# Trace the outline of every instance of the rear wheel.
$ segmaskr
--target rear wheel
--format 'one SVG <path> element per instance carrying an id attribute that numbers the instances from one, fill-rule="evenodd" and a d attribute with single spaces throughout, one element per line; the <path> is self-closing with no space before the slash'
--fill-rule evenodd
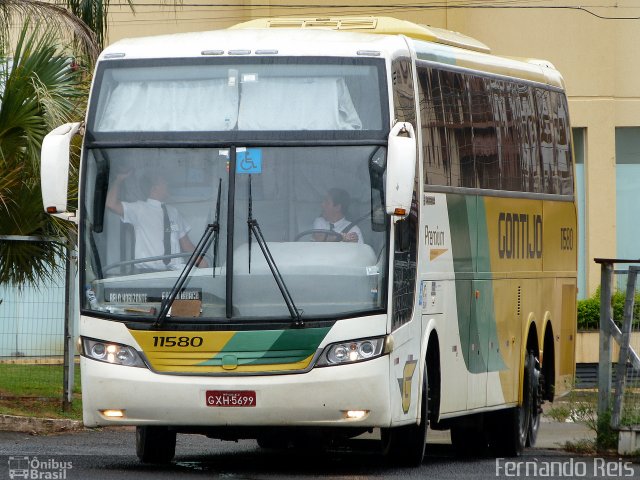
<path id="1" fill-rule="evenodd" d="M 426 366 L 423 375 L 423 380 L 421 404 L 421 419 L 419 424 L 414 424 L 393 428 L 382 428 L 381 433 L 384 454 L 391 463 L 403 466 L 421 466 L 424 456 L 427 438 L 428 420 L 429 411 L 428 406 L 428 391 L 429 386 L 428 382 Z"/>
<path id="2" fill-rule="evenodd" d="M 535 446 L 540 423 L 540 419 L 542 411 L 543 394 L 542 387 L 541 374 L 539 362 L 537 358 L 530 354 L 532 358 L 532 367 L 530 370 L 530 379 L 532 392 L 531 413 L 526 446 Z"/>
<path id="3" fill-rule="evenodd" d="M 175 455 L 176 439 L 176 435 L 175 431 L 170 431 L 167 427 L 149 426 L 138 426 L 136 429 L 136 452 L 139 459 L 145 463 L 169 463 Z"/>

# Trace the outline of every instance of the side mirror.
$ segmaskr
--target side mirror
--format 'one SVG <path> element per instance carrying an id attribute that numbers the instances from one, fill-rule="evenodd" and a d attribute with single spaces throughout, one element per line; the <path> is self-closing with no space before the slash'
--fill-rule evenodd
<path id="1" fill-rule="evenodd" d="M 76 221 L 75 212 L 67 212 L 68 181 L 69 167 L 69 152 L 71 139 L 79 130 L 82 123 L 67 123 L 55 129 L 45 136 L 42 143 L 41 156 L 41 187 L 44 210 L 50 214 L 71 221 Z"/>
<path id="2" fill-rule="evenodd" d="M 402 218 L 406 217 L 410 211 L 415 179 L 416 153 L 416 140 L 413 126 L 407 122 L 399 122 L 392 129 L 389 135 L 388 144 L 386 187 L 386 213 Z"/>

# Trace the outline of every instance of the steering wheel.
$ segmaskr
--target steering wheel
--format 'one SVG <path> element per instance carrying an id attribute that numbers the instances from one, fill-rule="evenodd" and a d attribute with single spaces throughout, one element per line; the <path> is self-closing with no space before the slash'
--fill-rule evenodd
<path id="1" fill-rule="evenodd" d="M 300 241 L 300 239 L 306 236 L 315 234 L 324 235 L 324 241 L 338 242 L 343 241 L 343 237 L 342 233 L 334 230 L 320 229 L 310 229 L 301 232 L 297 234 L 294 240 L 296 241 Z M 332 240 L 329 240 L 329 236 L 333 238 Z"/>

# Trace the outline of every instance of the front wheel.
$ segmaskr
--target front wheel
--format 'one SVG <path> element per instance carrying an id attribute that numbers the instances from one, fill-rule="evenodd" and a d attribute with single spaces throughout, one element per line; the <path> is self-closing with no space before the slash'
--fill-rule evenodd
<path id="1" fill-rule="evenodd" d="M 536 373 L 536 359 L 533 353 L 529 352 L 525 357 L 525 363 L 523 375 L 523 389 L 521 406 L 497 412 L 490 418 L 489 435 L 492 449 L 497 456 L 519 456 L 527 445 L 535 442 L 539 425 L 539 404 L 537 397 L 539 377 Z"/>
<path id="2" fill-rule="evenodd" d="M 427 375 L 426 364 L 423 376 L 423 381 L 421 403 L 421 418 L 420 423 L 393 428 L 385 428 L 381 429 L 381 437 L 383 448 L 383 454 L 388 460 L 394 464 L 404 466 L 418 466 L 422 464 L 424 456 L 427 437 L 428 423 L 428 389 L 429 387 Z"/>
<path id="3" fill-rule="evenodd" d="M 154 463 L 161 464 L 171 462 L 175 455 L 176 439 L 176 431 L 170 431 L 167 427 L 149 426 L 138 426 L 136 429 L 136 452 L 139 459 L 144 463 Z"/>

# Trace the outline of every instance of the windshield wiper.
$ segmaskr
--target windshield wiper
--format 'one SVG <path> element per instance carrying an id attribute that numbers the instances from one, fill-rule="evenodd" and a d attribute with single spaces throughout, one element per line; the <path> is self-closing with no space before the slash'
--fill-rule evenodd
<path id="1" fill-rule="evenodd" d="M 214 223 L 208 224 L 178 278 L 174 284 L 167 298 L 163 303 L 157 318 L 153 326 L 155 328 L 160 328 L 164 323 L 174 301 L 178 294 L 182 289 L 189 276 L 190 272 L 206 250 L 210 247 L 211 243 L 215 241 L 215 247 L 217 250 L 218 239 L 220 227 L 218 218 L 219 214 L 221 190 L 221 179 L 220 179 L 216 205 L 216 217 Z M 215 276 L 216 253 L 214 250 L 214 263 L 213 267 Z"/>
<path id="2" fill-rule="evenodd" d="M 251 178 L 251 174 L 249 174 L 249 196 L 248 215 L 247 222 L 249 230 L 249 250 L 248 254 L 249 266 L 249 274 L 251 263 L 251 243 L 252 235 L 255 236 L 257 242 L 262 252 L 285 302 L 295 326 L 299 327 L 303 327 L 304 323 L 302 319 L 302 312 L 297 308 L 271 253 L 264 238 L 257 220 L 252 217 L 252 201 Z"/>

